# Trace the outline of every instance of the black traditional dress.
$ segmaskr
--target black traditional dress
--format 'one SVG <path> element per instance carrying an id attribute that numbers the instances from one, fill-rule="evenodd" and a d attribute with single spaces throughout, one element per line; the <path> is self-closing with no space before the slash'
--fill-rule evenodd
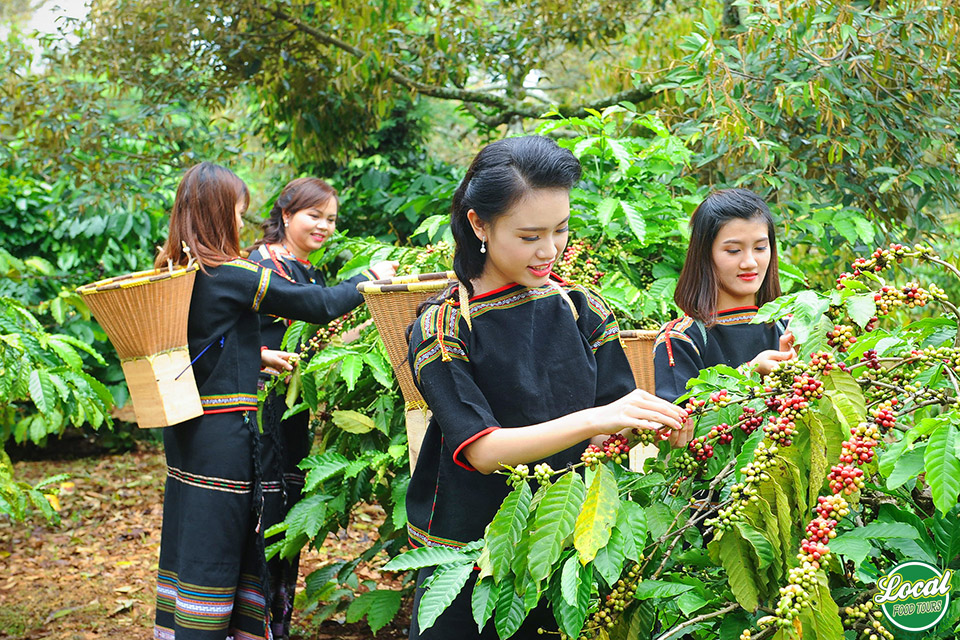
<path id="1" fill-rule="evenodd" d="M 619 327 L 608 306 L 599 296 L 580 286 L 553 281 L 536 289 L 513 284 L 469 299 L 470 329 L 457 301 L 429 307 L 414 324 L 408 357 L 417 386 L 433 412 L 407 494 L 408 533 L 411 546 L 459 547 L 480 537 L 510 490 L 504 475 L 477 473 L 462 454 L 466 446 L 493 430 L 537 424 L 614 401 L 635 389 L 634 378 L 619 340 Z M 469 608 L 472 579 L 454 602 L 425 633 L 420 634 L 414 615 L 410 638 L 496 638 L 492 623 L 479 636 Z M 555 470 L 579 461 L 587 441 L 545 459 Z M 537 625 L 557 626 L 536 610 L 515 638 L 537 637 Z M 416 612 L 423 582 L 433 569 L 421 570 L 414 606 Z"/>
<path id="2" fill-rule="evenodd" d="M 297 466 L 309 453 L 311 442 L 308 412 L 304 411 L 284 420 L 280 420 L 286 408 L 284 394 L 272 392 L 265 398 L 261 422 L 263 433 L 261 466 L 263 477 L 264 505 L 262 526 L 263 530 L 283 521 L 290 508 L 299 500 L 306 475 Z M 364 299 L 355 286 L 360 282 L 374 277 L 372 272 L 367 271 L 332 287 L 325 287 L 325 282 L 310 262 L 278 255 L 266 245 L 262 245 L 250 254 L 251 260 L 274 271 L 279 276 L 292 282 L 319 286 L 328 300 L 328 308 L 333 315 L 313 322 L 326 323 L 361 305 Z M 267 564 L 271 596 L 270 611 L 273 636 L 279 640 L 289 637 L 291 617 L 299 563 L 299 556 L 287 559 L 275 556 Z M 269 349 L 277 350 L 281 349 L 282 339 L 290 321 L 283 318 L 261 315 L 261 345 Z M 270 377 L 262 372 L 260 380 L 263 384 Z M 270 545 L 276 539 L 268 537 L 265 544 Z"/>
<path id="3" fill-rule="evenodd" d="M 718 311 L 716 324 L 710 328 L 688 316 L 684 316 L 666 323 L 657 336 L 654 346 L 654 355 L 656 395 L 671 402 L 685 394 L 687 381 L 698 376 L 702 369 L 722 364 L 735 368 L 751 360 L 763 350 L 779 350 L 779 339 L 783 332 L 783 323 L 750 324 L 758 309 L 755 305 Z"/>
<path id="4" fill-rule="evenodd" d="M 275 276 L 274 272 L 246 260 L 237 259 L 197 274 L 188 318 L 188 343 L 204 415 L 163 430 L 167 468 L 154 635 L 157 640 L 251 640 L 270 638 L 262 516 L 264 503 L 261 467 L 261 440 L 256 420 L 258 372 L 260 368 L 260 313 L 321 323 L 337 315 L 322 287 L 299 285 Z"/>

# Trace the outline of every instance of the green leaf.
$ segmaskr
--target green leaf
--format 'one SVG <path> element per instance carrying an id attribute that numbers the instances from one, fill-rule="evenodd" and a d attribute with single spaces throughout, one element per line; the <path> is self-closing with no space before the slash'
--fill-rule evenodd
<path id="1" fill-rule="evenodd" d="M 530 548 L 528 556 L 528 569 L 532 577 L 538 581 L 546 579 L 551 573 L 553 564 L 558 560 L 565 541 L 573 531 L 584 498 L 585 488 L 579 473 L 569 472 L 562 475 L 554 484 L 549 487 L 537 508 L 533 531 L 530 537 Z"/>
<path id="2" fill-rule="evenodd" d="M 749 542 L 759 560 L 758 569 L 762 569 L 774 562 L 775 558 L 774 550 L 770 542 L 762 531 L 744 522 L 737 522 L 736 525 L 744 539 Z"/>
<path id="3" fill-rule="evenodd" d="M 29 373 L 29 390 L 32 401 L 39 411 L 44 414 L 48 414 L 54 411 L 56 400 L 56 389 L 45 370 L 35 369 Z"/>
<path id="4" fill-rule="evenodd" d="M 841 555 L 853 561 L 857 568 L 868 556 L 877 551 L 868 540 L 860 538 L 855 535 L 843 534 L 830 541 L 830 548 L 832 553 Z M 856 534 L 856 530 L 850 533 Z"/>
<path id="5" fill-rule="evenodd" d="M 836 416 L 847 433 L 850 428 L 856 427 L 866 416 L 866 404 L 860 386 L 851 375 L 838 369 L 835 369 L 823 378 L 824 395 L 829 399 Z"/>
<path id="6" fill-rule="evenodd" d="M 526 615 L 523 598 L 517 594 L 511 584 L 507 581 L 501 584 L 494 616 L 495 627 L 500 639 L 505 640 L 510 637 L 519 629 Z M 566 475 L 578 475 L 573 472 Z"/>
<path id="7" fill-rule="evenodd" d="M 471 601 L 472 612 L 474 620 L 477 624 L 478 632 L 482 633 L 483 629 L 493 612 L 498 596 L 500 587 L 495 582 L 492 577 L 488 576 L 480 580 L 476 583 L 472 594 Z M 509 582 L 505 582 L 506 587 L 509 588 Z"/>
<path id="8" fill-rule="evenodd" d="M 628 225 L 638 240 L 642 243 L 644 240 L 646 232 L 646 223 L 643 216 L 634 204 L 629 203 L 625 201 L 620 201 L 620 205 L 625 214 Z"/>
<path id="9" fill-rule="evenodd" d="M 685 584 L 660 580 L 644 580 L 637 585 L 637 589 L 633 598 L 641 600 L 652 598 L 671 598 L 694 588 L 693 586 Z"/>
<path id="10" fill-rule="evenodd" d="M 739 604 L 746 610 L 751 612 L 755 611 L 759 603 L 759 587 L 756 581 L 757 570 L 746 542 L 737 530 L 726 530 L 717 543 L 719 547 L 719 557 L 728 577 L 728 581 L 732 591 Z"/>
<path id="11" fill-rule="evenodd" d="M 904 523 L 884 522 L 871 522 L 836 537 L 831 544 L 831 549 L 834 542 L 848 538 L 862 540 L 914 539 L 919 536 L 917 530 L 909 524 Z"/>
<path id="12" fill-rule="evenodd" d="M 810 412 L 801 419 L 808 427 L 810 451 L 810 475 L 808 489 L 808 504 L 815 504 L 821 488 L 826 477 L 830 462 L 826 432 L 820 415 Z"/>
<path id="13" fill-rule="evenodd" d="M 666 505 L 657 502 L 650 505 L 644 511 L 647 524 L 650 535 L 656 540 L 663 536 L 670 527 L 674 520 L 675 515 Z"/>
<path id="14" fill-rule="evenodd" d="M 522 482 L 507 496 L 486 530 L 485 537 L 491 560 L 493 575 L 496 581 L 500 582 L 510 569 L 516 549 L 518 540 L 526 525 L 530 510 L 530 505 L 532 498 L 532 492 L 527 482 Z"/>
<path id="15" fill-rule="evenodd" d="M 856 324 L 862 328 L 876 315 L 876 304 L 872 292 L 869 293 L 856 295 L 847 298 L 845 302 L 847 313 Z"/>
<path id="16" fill-rule="evenodd" d="M 349 466 L 349 461 L 342 455 L 334 451 L 327 451 L 318 456 L 310 456 L 302 461 L 298 466 L 307 472 L 304 489 L 305 494 L 313 491 L 323 482 L 340 473 Z"/>
<path id="17" fill-rule="evenodd" d="M 934 504 L 940 513 L 946 513 L 955 506 L 960 495 L 960 460 L 957 456 L 956 449 L 958 436 L 956 426 L 951 423 L 942 423 L 930 436 L 925 452 L 926 482 L 930 487 Z"/>
<path id="18" fill-rule="evenodd" d="M 335 425 L 346 432 L 357 434 L 366 433 L 375 429 L 375 423 L 372 419 L 358 412 L 351 410 L 340 410 L 332 412 L 332 420 Z"/>
<path id="19" fill-rule="evenodd" d="M 417 614 L 421 632 L 429 629 L 440 615 L 454 600 L 465 585 L 473 570 L 473 562 L 438 566 L 430 580 L 429 587 L 422 596 Z"/>
<path id="20" fill-rule="evenodd" d="M 458 563 L 471 559 L 462 550 L 444 547 L 420 547 L 406 552 L 392 559 L 382 569 L 386 571 L 403 571 L 451 563 Z"/>
<path id="21" fill-rule="evenodd" d="M 572 638 L 577 638 L 584 625 L 590 604 L 591 593 L 594 587 L 591 568 L 582 566 L 577 560 L 576 554 L 572 554 L 564 564 L 566 575 L 558 573 L 553 576 L 547 593 L 552 605 L 554 616 L 563 632 Z M 566 593 L 572 585 L 576 586 L 570 594 Z"/>
<path id="22" fill-rule="evenodd" d="M 598 466 L 592 482 L 586 493 L 586 497 L 579 515 L 576 520 L 574 532 L 574 545 L 579 553 L 581 564 L 585 565 L 594 559 L 598 550 L 608 542 L 613 524 L 616 522 L 620 503 L 616 478 L 606 464 Z"/>
<path id="23" fill-rule="evenodd" d="M 395 617 L 400 608 L 402 593 L 398 591 L 382 589 L 378 589 L 358 595 L 351 603 L 347 611 L 347 622 L 354 623 L 366 615 L 371 631 L 375 634 Z"/>
<path id="24" fill-rule="evenodd" d="M 313 495 L 296 503 L 286 516 L 285 521 L 288 525 L 288 537 L 301 533 L 305 534 L 311 539 L 315 538 L 326 520 L 326 502 L 330 496 L 318 495 Z"/>
<path id="25" fill-rule="evenodd" d="M 946 565 L 950 565 L 960 552 L 960 505 L 954 507 L 946 517 L 935 517 L 927 519 L 939 552 Z"/>
<path id="26" fill-rule="evenodd" d="M 597 217 L 603 227 L 606 227 L 610 222 L 619 207 L 620 203 L 617 199 L 607 197 L 602 200 L 597 210 Z"/>
<path id="27" fill-rule="evenodd" d="M 832 597 L 827 582 L 826 576 L 821 572 L 817 574 L 817 584 L 812 594 L 813 597 L 809 607 L 804 607 L 804 612 L 808 612 L 812 617 L 813 622 L 811 631 L 813 631 L 817 640 L 844 640 L 843 628 L 839 613 L 839 607 Z M 804 637 L 808 636 L 805 632 Z"/>
<path id="28" fill-rule="evenodd" d="M 889 490 L 893 490 L 901 486 L 909 480 L 916 477 L 923 471 L 925 464 L 925 447 L 922 447 L 909 450 L 897 458 L 894 467 L 887 480 L 886 486 Z"/>
<path id="29" fill-rule="evenodd" d="M 343 359 L 341 367 L 341 375 L 347 386 L 348 391 L 353 391 L 362 370 L 364 362 L 363 357 L 357 354 L 350 354 Z"/>
<path id="30" fill-rule="evenodd" d="M 643 550 L 647 533 L 647 525 L 646 518 L 643 508 L 637 503 L 627 500 L 621 503 L 616 529 L 624 537 L 624 555 L 635 562 L 639 560 L 639 555 Z"/>
<path id="31" fill-rule="evenodd" d="M 581 579 L 577 556 L 572 555 L 564 562 L 561 573 L 561 594 L 565 602 L 571 606 L 576 606 L 577 596 L 580 587 Z"/>

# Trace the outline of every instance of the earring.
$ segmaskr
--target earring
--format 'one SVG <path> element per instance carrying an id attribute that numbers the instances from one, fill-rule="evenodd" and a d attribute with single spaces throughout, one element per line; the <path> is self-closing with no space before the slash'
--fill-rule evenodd
<path id="1" fill-rule="evenodd" d="M 480 252 L 480 253 L 484 254 L 486 253 L 485 240 L 484 238 L 481 243 Z"/>
<path id="2" fill-rule="evenodd" d="M 289 222 L 285 221 L 284 223 L 284 227 L 286 228 L 289 227 Z"/>

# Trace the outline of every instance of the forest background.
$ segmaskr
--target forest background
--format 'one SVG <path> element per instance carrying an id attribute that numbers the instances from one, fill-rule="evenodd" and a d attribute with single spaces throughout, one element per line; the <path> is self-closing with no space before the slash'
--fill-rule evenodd
<path id="1" fill-rule="evenodd" d="M 672 293 L 685 248 L 686 219 L 709 188 L 745 186 L 767 197 L 777 217 L 785 289 L 829 289 L 853 259 L 889 242 L 931 242 L 946 261 L 956 263 L 960 180 L 956 114 L 960 111 L 960 77 L 956 56 L 960 9 L 954 2 L 636 1 L 435 2 L 356 0 L 347 2 L 95 0 L 81 18 L 62 20 L 54 33 L 34 34 L 22 29 L 37 7 L 28 0 L 7 0 L 0 5 L 4 39 L 0 52 L 0 481 L 0 512 L 10 519 L 58 519 L 50 499 L 62 477 L 37 485 L 18 481 L 6 451 L 52 446 L 66 433 L 80 432 L 106 449 L 122 449 L 157 435 L 110 417 L 129 402 L 118 361 L 104 334 L 74 291 L 76 285 L 148 267 L 165 234 L 173 192 L 185 168 L 205 159 L 231 166 L 252 188 L 244 244 L 255 241 L 259 223 L 286 181 L 306 174 L 326 178 L 341 192 L 340 235 L 315 257 L 332 278 L 347 276 L 372 257 L 400 259 L 406 270 L 444 269 L 450 259 L 446 215 L 452 193 L 476 149 L 492 139 L 540 131 L 571 147 L 585 165 L 585 182 L 573 193 L 575 251 L 564 264 L 567 274 L 599 288 L 628 327 L 653 328 L 673 316 Z M 288 523 L 280 553 L 293 552 L 347 523 L 356 503 L 377 500 L 388 512 L 379 540 L 364 557 L 397 553 L 402 543 L 405 448 L 403 407 L 374 331 L 353 346 L 332 345 L 304 371 L 301 396 L 290 405 L 318 414 L 317 483 Z M 314 578 L 302 607 L 325 607 L 328 615 L 351 608 L 357 585 L 350 562 Z M 907 275 L 928 280 L 938 269 L 920 265 Z M 370 612 L 360 600 L 353 617 Z"/>

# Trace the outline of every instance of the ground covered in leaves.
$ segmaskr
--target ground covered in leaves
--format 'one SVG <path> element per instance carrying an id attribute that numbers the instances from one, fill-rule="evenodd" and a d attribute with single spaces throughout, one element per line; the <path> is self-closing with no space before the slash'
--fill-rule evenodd
<path id="1" fill-rule="evenodd" d="M 71 478 L 62 484 L 59 498 L 60 526 L 45 525 L 40 519 L 18 525 L 0 517 L 0 640 L 62 639 L 67 640 L 151 638 L 155 599 L 155 580 L 159 550 L 165 469 L 162 451 L 158 447 L 141 445 L 129 453 L 56 460 L 21 461 L 15 464 L 16 478 L 32 482 L 64 472 Z M 301 590 L 304 576 L 318 567 L 338 559 L 351 559 L 368 547 L 384 514 L 377 506 L 365 506 L 356 512 L 350 529 L 329 536 L 321 551 L 306 552 L 301 562 Z M 331 620 L 319 624 L 295 611 L 296 637 L 302 640 L 357 640 L 374 637 L 364 623 L 350 625 Z M 380 640 L 406 637 L 409 603 L 401 609 L 401 616 L 375 636 Z M 361 576 L 395 588 L 374 567 L 360 567 Z"/>

